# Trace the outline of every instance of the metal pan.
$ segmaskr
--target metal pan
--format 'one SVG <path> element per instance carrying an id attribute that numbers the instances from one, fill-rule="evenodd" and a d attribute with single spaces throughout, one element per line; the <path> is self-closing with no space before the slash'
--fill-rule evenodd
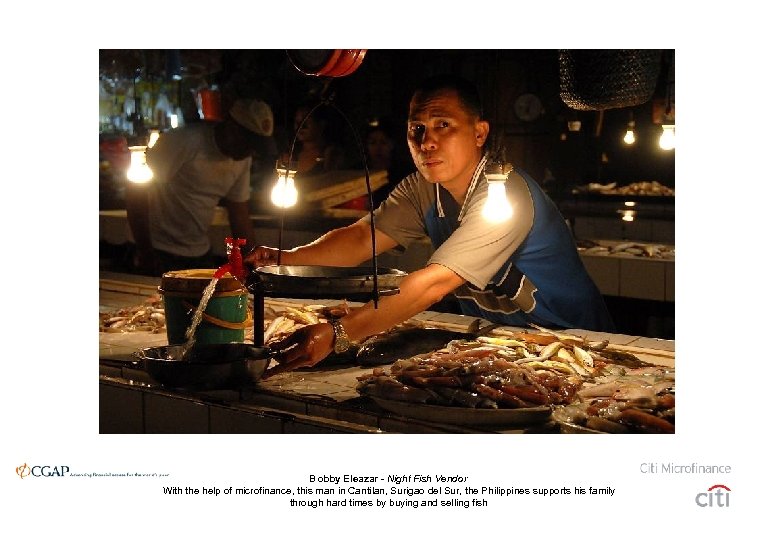
<path id="1" fill-rule="evenodd" d="M 262 266 L 254 270 L 249 288 L 253 294 L 259 285 L 264 295 L 276 297 L 318 299 L 340 299 L 344 298 L 357 301 L 371 299 L 374 289 L 374 277 L 371 267 L 342 267 L 291 265 Z M 400 282 L 407 274 L 400 270 L 389 268 L 377 268 L 377 283 L 379 295 L 384 296 L 398 293 Z"/>
<path id="2" fill-rule="evenodd" d="M 273 353 L 269 348 L 240 343 L 195 345 L 183 360 L 183 345 L 173 345 L 145 348 L 135 352 L 135 357 L 142 362 L 145 370 L 152 379 L 166 387 L 205 390 L 239 388 L 252 385 L 258 381 L 267 368 Z"/>

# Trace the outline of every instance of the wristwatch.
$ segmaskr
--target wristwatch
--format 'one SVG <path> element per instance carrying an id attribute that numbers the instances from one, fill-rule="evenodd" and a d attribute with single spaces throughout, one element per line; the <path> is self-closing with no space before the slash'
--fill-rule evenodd
<path id="1" fill-rule="evenodd" d="M 346 352 L 350 346 L 350 340 L 341 322 L 337 320 L 329 321 L 333 328 L 335 337 L 334 346 L 334 353 L 339 354 Z"/>

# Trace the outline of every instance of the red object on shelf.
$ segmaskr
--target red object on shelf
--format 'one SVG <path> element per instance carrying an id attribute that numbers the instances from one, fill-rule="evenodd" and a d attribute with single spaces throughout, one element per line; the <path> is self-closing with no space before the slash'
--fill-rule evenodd
<path id="1" fill-rule="evenodd" d="M 108 161 L 112 170 L 124 171 L 128 168 L 130 161 L 130 152 L 128 146 L 127 139 L 123 136 L 108 136 L 100 138 L 99 145 L 99 156 L 101 161 Z"/>
<path id="2" fill-rule="evenodd" d="M 368 195 L 362 195 L 364 196 L 357 197 L 353 199 L 336 206 L 338 208 L 342 208 L 360 210 L 369 210 Z"/>
<path id="3" fill-rule="evenodd" d="M 200 117 L 205 120 L 220 121 L 222 119 L 221 95 L 219 90 L 203 88 L 196 93 L 196 103 Z"/>

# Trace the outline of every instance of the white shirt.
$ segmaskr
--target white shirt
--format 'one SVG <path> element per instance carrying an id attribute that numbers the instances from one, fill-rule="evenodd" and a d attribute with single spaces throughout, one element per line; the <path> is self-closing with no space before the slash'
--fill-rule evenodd
<path id="1" fill-rule="evenodd" d="M 153 247 L 176 255 L 194 257 L 202 256 L 210 250 L 209 229 L 212 222 L 215 208 L 222 198 L 236 202 L 248 201 L 250 194 L 250 174 L 251 158 L 234 160 L 220 153 L 214 138 L 214 123 L 200 123 L 171 130 L 162 134 L 155 145 L 147 151 L 147 161 L 154 174 L 150 190 L 150 233 Z"/>

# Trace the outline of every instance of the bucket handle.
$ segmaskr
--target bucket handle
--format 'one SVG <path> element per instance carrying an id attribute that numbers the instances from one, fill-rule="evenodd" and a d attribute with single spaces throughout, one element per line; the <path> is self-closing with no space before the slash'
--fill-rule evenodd
<path id="1" fill-rule="evenodd" d="M 248 311 L 246 319 L 242 322 L 233 322 L 220 319 L 203 312 L 202 316 L 204 320 L 214 325 L 224 328 L 235 330 L 241 330 L 247 328 L 253 324 Z M 195 309 L 195 306 L 184 300 L 182 302 L 187 309 Z"/>

